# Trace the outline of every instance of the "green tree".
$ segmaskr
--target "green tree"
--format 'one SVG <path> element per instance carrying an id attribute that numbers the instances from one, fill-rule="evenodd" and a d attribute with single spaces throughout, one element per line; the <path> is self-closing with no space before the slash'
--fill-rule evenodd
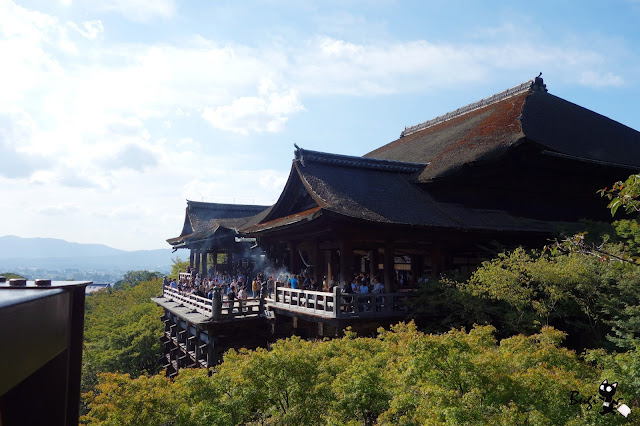
<path id="1" fill-rule="evenodd" d="M 170 278 L 174 279 L 178 279 L 179 277 L 179 273 L 181 272 L 185 272 L 187 267 L 188 265 L 189 267 L 189 261 L 187 260 L 183 261 L 178 257 L 172 259 L 172 266 L 171 271 L 169 275 Z"/>
<path id="2" fill-rule="evenodd" d="M 132 424 L 217 425 L 253 424 L 365 425 L 370 424 L 603 424 L 618 424 L 626 420 L 620 416 L 605 419 L 585 404 L 569 405 L 572 391 L 586 397 L 593 396 L 604 371 L 595 361 L 586 362 L 573 352 L 560 346 L 566 334 L 547 326 L 531 336 L 519 335 L 497 341 L 492 326 L 476 326 L 471 331 L 453 330 L 440 335 L 420 333 L 413 324 L 399 324 L 373 338 L 357 338 L 350 332 L 340 339 L 310 342 L 295 338 L 278 341 L 269 349 L 230 351 L 210 378 L 206 370 L 182 370 L 173 381 L 161 376 L 131 378 L 128 374 L 101 374 L 95 391 L 86 395 L 90 409 L 82 422 L 106 425 Z M 607 372 L 609 380 L 625 381 L 624 371 L 611 369 Z M 624 399 L 634 410 L 638 409 L 637 401 Z M 620 358 L 621 365 L 629 365 L 627 359 Z M 610 358 L 603 361 L 614 367 Z"/>
<path id="3" fill-rule="evenodd" d="M 116 282 L 113 287 L 117 289 L 124 287 L 130 287 L 138 285 L 139 283 L 151 281 L 162 277 L 163 274 L 154 271 L 140 270 L 135 271 L 129 271 L 124 275 L 122 279 Z"/>
<path id="4" fill-rule="evenodd" d="M 94 388 L 98 381 L 97 374 L 103 372 L 113 372 L 126 373 L 134 375 L 157 373 L 159 368 L 158 361 L 161 354 L 160 338 L 163 332 L 162 324 L 158 319 L 163 310 L 149 299 L 161 294 L 161 280 L 155 280 L 143 282 L 133 287 L 126 287 L 97 292 L 88 296 L 86 302 L 82 378 L 83 391 L 86 392 Z"/>

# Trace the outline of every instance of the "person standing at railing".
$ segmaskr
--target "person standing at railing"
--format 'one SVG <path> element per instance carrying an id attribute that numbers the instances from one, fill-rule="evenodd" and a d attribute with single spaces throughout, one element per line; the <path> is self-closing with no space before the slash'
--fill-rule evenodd
<path id="1" fill-rule="evenodd" d="M 246 308 L 245 309 L 246 303 L 244 302 L 248 299 L 248 295 L 246 290 L 244 286 L 242 286 L 238 294 L 239 304 L 239 313 L 240 311 L 244 312 Z"/>
<path id="2" fill-rule="evenodd" d="M 293 289 L 297 289 L 298 287 L 299 280 L 297 275 L 293 275 L 289 281 L 290 287 Z"/>
<path id="3" fill-rule="evenodd" d="M 350 294 L 354 293 L 351 284 L 345 281 L 343 285 L 342 291 L 342 294 Z M 351 304 L 353 301 L 353 297 L 343 297 L 344 303 L 347 304 Z M 352 308 L 353 307 L 344 306 L 343 308 L 346 310 L 351 310 Z"/>
<path id="4" fill-rule="evenodd" d="M 259 296 L 259 294 L 261 283 L 259 278 L 257 278 L 253 280 L 252 285 L 252 297 L 255 298 Z"/>
<path id="5" fill-rule="evenodd" d="M 270 276 L 267 282 L 267 294 L 270 299 L 274 288 L 275 281 L 274 283 L 274 277 L 272 276 Z"/>
<path id="6" fill-rule="evenodd" d="M 229 313 L 232 313 L 233 311 L 236 297 L 235 288 L 236 287 L 232 286 L 229 289 L 227 296 L 228 301 L 229 305 Z"/>
<path id="7" fill-rule="evenodd" d="M 368 294 L 369 292 L 369 288 L 367 284 L 363 282 L 362 281 L 359 289 L 361 294 Z M 359 302 L 362 303 L 366 303 L 367 305 L 364 310 L 369 311 L 370 311 L 370 306 L 367 306 L 370 302 L 369 298 L 367 297 L 365 298 L 359 298 Z M 362 306 L 360 306 L 358 310 L 362 311 Z"/>

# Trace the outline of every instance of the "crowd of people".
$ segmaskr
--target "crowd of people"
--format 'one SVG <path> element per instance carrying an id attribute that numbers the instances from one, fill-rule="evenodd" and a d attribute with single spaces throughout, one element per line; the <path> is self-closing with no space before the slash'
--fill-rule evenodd
<path id="1" fill-rule="evenodd" d="M 173 288 L 183 294 L 192 294 L 212 300 L 216 295 L 223 304 L 223 307 L 233 309 L 237 306 L 239 310 L 245 309 L 247 300 L 251 298 L 259 298 L 264 290 L 264 297 L 271 298 L 276 288 L 281 287 L 303 290 L 331 292 L 341 280 L 338 274 L 338 281 L 325 277 L 319 282 L 305 270 L 298 274 L 290 274 L 283 271 L 277 273 L 273 271 L 257 273 L 255 277 L 251 277 L 244 271 L 238 270 L 231 274 L 224 272 L 215 272 L 210 269 L 207 275 L 202 277 L 188 266 L 184 274 L 177 279 L 164 278 L 164 285 Z M 377 277 L 372 279 L 367 275 L 361 273 L 354 275 L 350 281 L 344 280 L 339 288 L 342 294 L 357 294 L 384 293 L 384 286 Z"/>

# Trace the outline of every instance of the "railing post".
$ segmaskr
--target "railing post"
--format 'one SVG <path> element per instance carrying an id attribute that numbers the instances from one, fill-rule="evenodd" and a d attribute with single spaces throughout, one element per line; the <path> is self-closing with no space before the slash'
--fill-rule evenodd
<path id="1" fill-rule="evenodd" d="M 261 286 L 260 296 L 259 307 L 259 315 L 264 315 L 265 311 L 265 300 L 267 293 L 267 287 L 266 282 L 263 282 Z"/>
<path id="2" fill-rule="evenodd" d="M 341 315 L 340 303 L 341 299 L 341 292 L 339 287 L 336 285 L 333 289 L 333 297 L 334 301 L 333 308 L 333 313 L 335 318 L 339 318 Z"/>

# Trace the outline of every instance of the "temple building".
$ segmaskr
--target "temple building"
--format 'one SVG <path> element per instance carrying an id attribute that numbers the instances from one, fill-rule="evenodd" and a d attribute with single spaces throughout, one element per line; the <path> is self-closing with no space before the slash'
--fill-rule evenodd
<path id="1" fill-rule="evenodd" d="M 379 277 L 388 293 L 414 286 L 419 278 L 453 270 L 468 275 L 482 260 L 492 257 L 496 251 L 517 245 L 541 246 L 562 229 L 576 230 L 581 218 L 610 220 L 605 200 L 595 192 L 640 169 L 640 132 L 549 93 L 540 77 L 437 118 L 404 129 L 398 139 L 360 157 L 313 151 L 296 147 L 289 178 L 277 202 L 272 206 L 231 205 L 188 201 L 184 226 L 180 236 L 167 240 L 173 247 L 190 249 L 192 267 L 203 272 L 207 270 L 207 252 L 215 259 L 213 268 L 229 268 L 233 265 L 259 269 L 263 261 L 297 274 L 302 270 L 319 280 L 345 281 L 358 273 Z"/>

